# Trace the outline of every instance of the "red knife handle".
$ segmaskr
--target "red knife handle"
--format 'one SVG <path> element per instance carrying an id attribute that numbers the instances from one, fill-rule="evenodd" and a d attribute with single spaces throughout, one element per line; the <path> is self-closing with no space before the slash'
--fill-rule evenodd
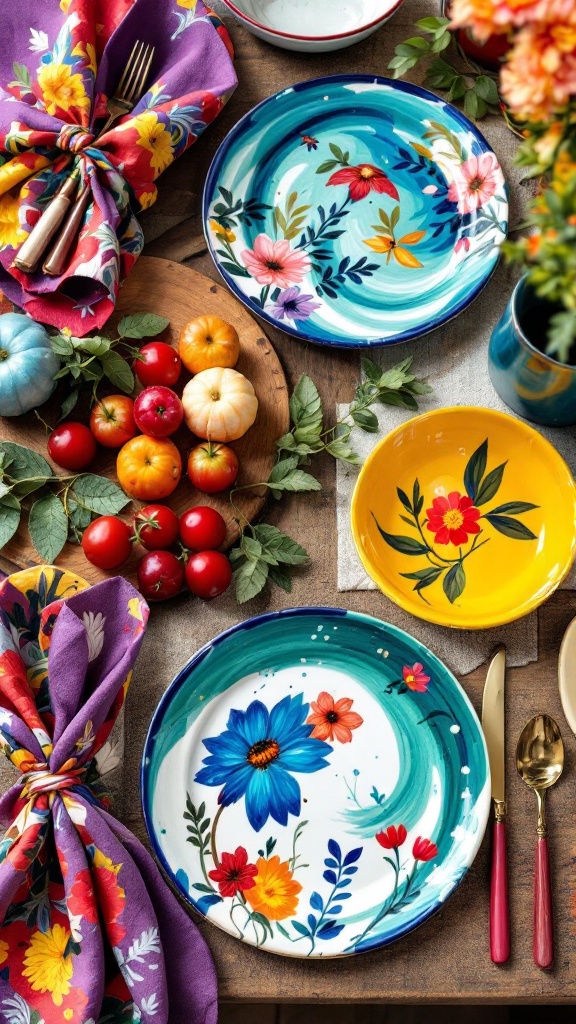
<path id="1" fill-rule="evenodd" d="M 490 952 L 491 960 L 497 964 L 505 963 L 510 957 L 510 935 L 506 833 L 506 826 L 504 821 L 495 821 L 493 832 L 493 842 L 490 901 Z"/>
<path id="2" fill-rule="evenodd" d="M 534 889 L 534 963 L 540 967 L 546 969 L 552 966 L 554 956 L 553 943 L 553 921 L 549 856 L 548 847 L 546 838 L 541 837 L 537 839 L 535 858 Z"/>

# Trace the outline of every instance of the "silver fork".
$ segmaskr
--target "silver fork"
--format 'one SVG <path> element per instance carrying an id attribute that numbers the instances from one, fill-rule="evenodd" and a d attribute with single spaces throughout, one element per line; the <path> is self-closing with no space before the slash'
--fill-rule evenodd
<path id="1" fill-rule="evenodd" d="M 150 71 L 155 50 L 152 45 L 136 40 L 121 79 L 113 95 L 107 102 L 108 118 L 98 134 L 98 139 L 102 137 L 115 121 L 131 111 L 142 95 L 144 87 Z"/>

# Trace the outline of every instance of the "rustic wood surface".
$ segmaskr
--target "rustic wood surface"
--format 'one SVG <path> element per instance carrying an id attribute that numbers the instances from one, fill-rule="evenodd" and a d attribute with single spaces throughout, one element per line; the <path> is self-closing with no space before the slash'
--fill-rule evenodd
<path id="1" fill-rule="evenodd" d="M 169 319 L 171 325 L 157 337 L 177 347 L 179 332 L 188 321 L 207 313 L 220 316 L 237 328 L 241 342 L 241 353 L 236 368 L 252 382 L 259 401 L 257 419 L 245 436 L 231 444 L 238 456 L 240 464 L 237 486 L 266 481 L 275 461 L 275 440 L 287 430 L 289 421 L 288 392 L 282 367 L 272 345 L 258 324 L 245 308 L 226 288 L 192 269 L 164 259 L 143 256 L 121 289 L 116 311 L 106 330 L 111 335 L 121 317 L 129 313 L 154 312 Z M 211 505 L 221 512 L 229 526 L 225 545 L 231 545 L 238 537 L 237 511 L 232 508 L 227 494 L 207 496 L 194 489 L 186 476 L 186 462 L 189 450 L 200 441 L 183 425 L 171 438 L 180 450 L 183 468 L 182 480 L 166 502 L 178 515 L 194 505 Z M 1 435 L 3 440 L 10 440 L 46 454 L 46 434 L 42 423 L 31 416 L 2 420 Z M 2 557 L 12 565 L 23 568 L 41 561 L 31 543 L 26 526 L 22 524 L 11 542 L 3 548 Z M 89 564 L 78 545 L 67 544 L 58 559 L 58 564 L 95 584 L 109 575 Z M 265 489 L 257 488 L 236 495 L 236 505 L 249 520 L 257 515 L 265 499 Z M 87 471 L 116 477 L 115 467 L 117 451 L 100 449 L 98 457 Z M 144 550 L 136 545 L 123 573 L 132 582 L 136 582 L 136 565 Z M 57 418 L 57 403 L 42 409 L 42 415 L 51 423 Z M 184 367 L 175 389 L 179 394 L 191 376 Z M 87 421 L 88 409 L 78 406 L 76 412 L 81 420 Z"/>
<path id="2" fill-rule="evenodd" d="M 489 839 L 487 835 L 471 871 L 442 911 L 412 935 L 385 950 L 328 962 L 291 960 L 249 948 L 206 923 L 200 925 L 216 959 L 222 1000 L 279 1002 L 404 1003 L 405 1007 L 384 1012 L 374 1007 L 368 1015 L 338 1009 L 343 1021 L 397 1021 L 406 1024 L 426 1019 L 409 1006 L 434 1003 L 576 1003 L 576 810 L 574 774 L 576 745 L 563 718 L 558 695 L 556 669 L 558 647 L 566 625 L 576 613 L 576 595 L 559 592 L 539 611 L 540 663 L 508 673 L 508 771 L 512 946 L 511 962 L 502 967 L 493 966 L 488 955 Z M 128 824 L 146 841 L 139 805 L 138 764 L 151 710 L 177 669 L 208 639 L 237 620 L 273 608 L 310 604 L 331 604 L 382 616 L 382 600 L 376 592 L 338 594 L 336 584 L 335 472 L 333 464 L 322 458 L 316 468 L 324 489 L 318 494 L 293 497 L 270 509 L 267 517 L 308 548 L 312 565 L 299 573 L 291 596 L 274 589 L 239 610 L 230 594 L 208 607 L 186 598 L 154 611 L 128 703 L 129 758 L 126 767 Z M 296 81 L 343 72 L 385 73 L 396 43 L 412 34 L 415 19 L 438 11 L 432 0 L 407 0 L 386 28 L 353 48 L 323 55 L 304 55 L 272 48 L 253 37 L 234 20 L 219 0 L 213 4 L 230 29 L 236 49 L 239 86 L 229 105 L 200 142 L 163 175 L 158 203 L 143 218 L 148 241 L 147 252 L 181 260 L 198 253 L 188 264 L 219 280 L 208 255 L 202 255 L 200 209 L 202 187 L 209 164 L 223 136 L 253 104 Z M 556 919 L 556 961 L 551 972 L 540 971 L 532 963 L 532 872 L 536 809 L 534 797 L 515 774 L 515 741 L 525 721 L 539 709 L 549 711 L 560 722 L 566 743 L 566 773 L 549 797 L 550 840 Z M 332 412 L 336 403 L 350 400 L 359 371 L 358 354 L 306 345 L 267 327 L 292 387 L 302 372 L 309 373 L 319 387 L 326 409 Z M 495 118 L 484 129 L 510 174 L 510 140 Z M 485 672 L 481 668 L 462 682 L 479 712 Z M 454 322 L 454 339 L 465 338 L 468 318 L 474 316 L 474 305 Z M 284 1008 L 269 1020 L 303 1022 L 302 1010 Z M 520 187 L 512 189 L 512 218 L 518 219 Z M 503 309 L 507 298 L 492 281 L 494 303 Z M 555 1018 L 537 1013 L 529 1019 L 543 1024 Z M 491 1013 L 486 1022 L 513 1019 Z M 409 345 L 399 349 L 399 358 L 409 352 Z M 418 622 L 414 619 L 413 634 L 419 636 Z M 244 1021 L 241 1010 L 232 1020 Z M 460 1020 L 480 1020 L 480 1014 Z"/>

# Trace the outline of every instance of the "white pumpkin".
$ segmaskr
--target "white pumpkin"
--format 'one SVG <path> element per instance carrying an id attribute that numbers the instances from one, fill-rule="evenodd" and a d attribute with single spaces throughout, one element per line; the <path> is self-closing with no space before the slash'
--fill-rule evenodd
<path id="1" fill-rule="evenodd" d="M 182 397 L 185 419 L 190 430 L 200 438 L 223 442 L 233 441 L 243 436 L 255 421 L 258 408 L 258 402 L 251 382 L 241 373 L 231 368 L 214 367 L 202 371 L 194 376 L 185 386 Z"/>

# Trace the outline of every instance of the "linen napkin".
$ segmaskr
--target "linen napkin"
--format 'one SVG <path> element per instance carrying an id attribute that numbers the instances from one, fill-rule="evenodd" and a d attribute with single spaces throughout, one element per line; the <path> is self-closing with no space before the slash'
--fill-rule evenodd
<path id="1" fill-rule="evenodd" d="M 37 320 L 71 330 L 77 337 L 102 326 L 113 310 L 119 286 L 143 248 L 143 234 L 135 214 L 153 204 L 157 195 L 156 178 L 195 140 L 220 111 L 238 83 L 233 67 L 231 42 L 224 26 L 201 0 L 54 0 L 17 0 L 3 5 L 0 41 L 0 287 L 11 300 Z M 43 209 L 75 166 L 92 192 L 78 241 L 62 277 L 49 277 L 39 269 L 30 276 L 11 266 L 14 256 Z M 125 116 L 94 145 L 99 119 L 107 117 L 106 100 L 113 95 L 137 39 L 156 47 L 147 90 L 130 114 Z"/>
<path id="2" fill-rule="evenodd" d="M 119 576 L 89 588 L 83 580 L 58 568 L 43 566 L 10 575 L 0 583 L 0 744 L 22 776 L 0 800 L 0 820 L 8 828 L 0 846 L 0 1016 L 1 1024 L 136 1024 L 214 1024 L 217 1016 L 216 979 L 210 954 L 196 927 L 168 889 L 146 849 L 109 813 L 94 755 L 104 746 L 123 703 L 145 627 L 149 609 L 136 590 Z"/>

